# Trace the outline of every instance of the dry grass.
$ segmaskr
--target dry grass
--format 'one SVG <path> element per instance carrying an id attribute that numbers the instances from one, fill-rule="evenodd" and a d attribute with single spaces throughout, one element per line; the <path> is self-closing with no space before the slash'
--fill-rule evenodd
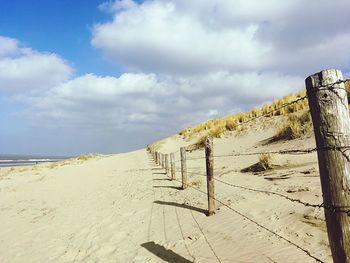
<path id="1" fill-rule="evenodd" d="M 284 122 L 278 129 L 276 134 L 273 139 L 273 141 L 284 140 L 290 140 L 298 138 L 311 132 L 312 130 L 312 126 L 311 117 L 309 111 L 306 111 L 301 114 L 298 113 L 290 115 L 288 117 Z"/>
<path id="2" fill-rule="evenodd" d="M 76 159 L 79 160 L 85 161 L 91 159 L 95 157 L 95 155 L 89 154 L 84 154 L 82 155 L 81 155 Z"/>
<path id="3" fill-rule="evenodd" d="M 279 109 L 288 103 L 302 97 L 306 95 L 304 90 L 300 92 L 291 94 L 282 98 L 283 99 L 276 100 L 270 104 L 265 105 L 260 108 L 253 108 L 251 111 L 243 113 L 243 112 L 231 115 L 226 117 L 214 119 L 209 120 L 205 122 L 189 128 L 183 129 L 179 134 L 185 139 L 189 139 L 198 136 L 202 135 L 195 144 L 200 146 L 203 140 L 202 136 L 210 135 L 216 138 L 220 138 L 226 132 L 235 131 L 240 132 L 248 128 L 244 125 L 240 125 L 249 120 L 256 117 L 261 116 L 271 117 L 272 116 L 283 116 L 303 110 L 308 109 L 308 104 L 307 100 L 302 100 L 296 103 L 283 108 L 284 109 Z"/>
<path id="4" fill-rule="evenodd" d="M 241 170 L 241 172 L 245 173 L 249 172 L 256 173 L 264 172 L 264 171 L 272 169 L 273 167 L 272 161 L 273 161 L 275 157 L 272 154 L 268 153 L 261 153 L 259 156 L 259 161 L 256 163 L 252 165 Z"/>
<path id="5" fill-rule="evenodd" d="M 274 156 L 272 154 L 268 153 L 263 153 L 259 155 L 259 162 L 265 169 L 263 170 L 271 169 L 272 167 L 272 162 L 274 158 Z"/>

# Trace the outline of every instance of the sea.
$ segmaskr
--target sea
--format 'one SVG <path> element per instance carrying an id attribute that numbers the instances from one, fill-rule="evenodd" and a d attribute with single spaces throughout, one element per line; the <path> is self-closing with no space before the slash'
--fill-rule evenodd
<path id="1" fill-rule="evenodd" d="M 71 157 L 53 156 L 45 156 L 25 155 L 21 155 L 9 154 L 11 155 L 0 154 L 0 167 L 24 166 L 37 164 L 45 162 L 54 162 L 70 158 Z"/>

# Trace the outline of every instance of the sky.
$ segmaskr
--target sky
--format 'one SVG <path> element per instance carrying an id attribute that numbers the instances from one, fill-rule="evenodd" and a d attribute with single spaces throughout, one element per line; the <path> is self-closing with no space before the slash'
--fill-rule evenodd
<path id="1" fill-rule="evenodd" d="M 350 74 L 350 48 L 350 1 L 346 0 L 283 0 L 146 0 L 142 1 L 124 0 L 109 1 L 53 0 L 0 0 L 0 154 L 75 155 L 85 153 L 116 153 L 139 149 L 156 140 L 177 133 L 184 128 L 206 120 L 250 109 L 304 88 L 304 79 L 310 75 L 325 69 L 334 68 L 340 69 L 346 77 Z"/>

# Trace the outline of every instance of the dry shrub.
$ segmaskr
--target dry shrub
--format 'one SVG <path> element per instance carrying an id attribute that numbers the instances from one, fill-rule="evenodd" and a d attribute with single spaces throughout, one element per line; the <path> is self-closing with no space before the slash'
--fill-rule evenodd
<path id="1" fill-rule="evenodd" d="M 272 162 L 274 158 L 274 156 L 272 154 L 268 153 L 263 153 L 259 155 L 259 162 L 262 166 L 265 169 L 263 170 L 271 169 L 272 167 Z"/>
<path id="2" fill-rule="evenodd" d="M 209 131 L 207 135 L 211 136 L 215 138 L 221 138 L 221 137 L 225 131 L 226 131 L 225 126 L 217 126 L 219 127 L 215 127 Z"/>
<path id="3" fill-rule="evenodd" d="M 290 140 L 298 138 L 312 131 L 312 126 L 311 117 L 309 111 L 305 111 L 304 113 L 300 114 L 293 114 L 288 116 L 287 120 L 279 127 L 276 135 L 275 135 L 273 139 L 274 141 L 281 140 Z"/>
<path id="4" fill-rule="evenodd" d="M 95 157 L 95 156 L 91 154 L 85 154 L 81 155 L 76 159 L 85 161 L 93 158 Z"/>
<path id="5" fill-rule="evenodd" d="M 268 153 L 261 153 L 259 156 L 259 162 L 256 163 L 248 167 L 241 170 L 241 172 L 245 173 L 250 172 L 257 173 L 272 169 L 273 167 L 272 161 L 274 160 L 274 156 L 272 154 Z"/>
<path id="6" fill-rule="evenodd" d="M 207 136 L 208 135 L 203 135 L 201 136 L 200 136 L 194 144 L 190 147 L 188 147 L 192 150 L 197 150 L 203 148 L 204 148 L 205 144 L 205 140 Z"/>

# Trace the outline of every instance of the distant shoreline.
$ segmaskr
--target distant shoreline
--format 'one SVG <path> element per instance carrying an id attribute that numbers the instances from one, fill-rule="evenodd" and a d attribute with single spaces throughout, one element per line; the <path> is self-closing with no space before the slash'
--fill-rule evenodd
<path id="1" fill-rule="evenodd" d="M 4 167 L 27 166 L 41 163 L 50 162 L 54 162 L 70 158 L 71 157 L 66 157 L 40 156 L 34 156 L 14 155 L 0 155 L 0 168 Z"/>

